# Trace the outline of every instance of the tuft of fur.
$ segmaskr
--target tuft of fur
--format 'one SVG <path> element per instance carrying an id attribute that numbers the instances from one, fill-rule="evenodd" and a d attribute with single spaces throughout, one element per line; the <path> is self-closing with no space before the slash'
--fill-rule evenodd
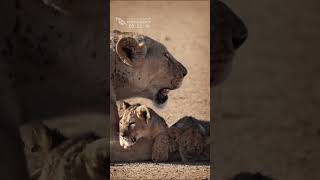
<path id="1" fill-rule="evenodd" d="M 43 161 L 42 165 L 36 169 L 30 169 L 31 178 L 35 180 L 61 180 L 65 179 L 74 180 L 107 179 L 106 166 L 109 162 L 107 152 L 107 139 L 98 137 L 95 133 L 90 132 L 81 134 L 73 137 L 65 137 L 59 130 L 50 128 L 43 124 L 37 124 L 31 128 L 33 137 L 31 150 L 35 153 L 41 153 Z"/>

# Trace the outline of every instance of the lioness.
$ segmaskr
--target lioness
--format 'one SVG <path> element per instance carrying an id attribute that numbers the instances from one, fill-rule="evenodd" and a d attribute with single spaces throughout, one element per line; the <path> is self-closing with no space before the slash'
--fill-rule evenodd
<path id="1" fill-rule="evenodd" d="M 203 160 L 209 160 L 210 150 L 210 126 L 209 122 L 199 121 L 192 117 L 186 117 L 182 118 L 169 128 L 163 118 L 150 108 L 140 104 L 135 104 L 131 105 L 125 102 L 123 104 L 124 109 L 119 124 L 119 135 L 120 145 L 126 148 L 134 147 L 136 143 L 141 139 L 149 139 L 153 141 L 152 152 L 148 152 L 147 156 L 155 162 L 162 162 L 182 159 L 183 162 L 187 162 Z"/>
<path id="2" fill-rule="evenodd" d="M 105 144 L 106 139 L 101 139 L 95 134 L 90 132 L 70 137 L 66 137 L 57 130 L 48 128 L 46 125 L 41 123 L 37 126 L 23 126 L 21 129 L 22 134 L 31 133 L 31 139 L 24 139 L 26 153 L 29 164 L 29 169 L 32 179 L 37 180 L 62 180 L 66 179 L 71 180 L 87 180 L 89 179 L 102 180 L 108 177 L 106 168 L 107 164 L 107 147 Z M 34 159 L 35 155 L 39 157 L 38 160 Z"/>
<path id="3" fill-rule="evenodd" d="M 211 54 L 210 72 L 211 71 L 210 81 L 211 88 L 223 82 L 227 78 L 231 71 L 233 62 L 233 59 L 237 49 L 244 43 L 247 38 L 248 34 L 247 28 L 243 22 L 230 8 L 220 1 L 214 1 L 213 6 L 212 13 L 217 13 L 211 18 L 213 26 L 211 27 L 213 40 Z M 120 147 L 115 142 L 113 145 L 119 151 L 112 151 L 110 155 L 118 158 L 112 160 L 114 161 L 124 161 L 147 160 L 151 158 L 145 154 L 151 155 L 152 142 L 142 139 L 136 145 L 131 147 L 129 153 L 120 146 Z M 115 108 L 117 106 L 112 106 Z"/>
<path id="4" fill-rule="evenodd" d="M 211 18 L 213 26 L 211 28 L 212 32 L 213 42 L 211 52 L 210 83 L 212 87 L 217 85 L 224 81 L 228 76 L 232 69 L 233 59 L 237 49 L 244 43 L 247 38 L 248 34 L 247 28 L 241 19 L 228 7 L 220 1 L 214 1 L 212 13 L 217 13 Z M 111 146 L 118 151 L 111 151 L 110 153 L 111 161 L 129 161 L 148 160 L 151 158 L 147 155 L 151 154 L 152 143 L 142 138 L 136 145 L 131 147 L 130 150 L 122 148 L 118 143 L 111 143 Z M 116 122 L 114 126 L 119 126 Z M 115 104 L 112 108 L 116 108 Z"/>
<path id="5" fill-rule="evenodd" d="M 247 28 L 241 19 L 225 4 L 218 0 L 219 1 L 214 1 L 213 8 L 210 12 L 217 13 L 211 18 L 213 26 L 211 28 L 213 39 L 211 46 L 211 56 L 210 69 L 211 73 L 210 76 L 211 86 L 215 86 L 221 83 L 227 78 L 230 73 L 232 69 L 233 59 L 237 50 L 240 48 L 247 38 L 248 34 Z"/>
<path id="6" fill-rule="evenodd" d="M 145 155 L 152 143 L 148 140 L 139 142 L 139 145 L 129 149 L 125 149 L 120 146 L 118 138 L 119 120 L 117 110 L 116 101 L 137 96 L 147 98 L 151 100 L 156 104 L 164 104 L 168 99 L 168 95 L 169 91 L 180 87 L 184 77 L 187 75 L 187 70 L 180 62 L 176 60 L 163 44 L 147 36 L 130 32 L 122 32 L 115 30 L 110 33 L 111 84 L 111 131 L 113 130 L 110 135 L 110 154 L 111 162 L 119 161 L 142 160 L 148 158 Z"/>

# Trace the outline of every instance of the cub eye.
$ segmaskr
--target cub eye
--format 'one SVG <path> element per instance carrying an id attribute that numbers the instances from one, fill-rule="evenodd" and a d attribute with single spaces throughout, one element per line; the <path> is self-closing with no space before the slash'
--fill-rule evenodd
<path id="1" fill-rule="evenodd" d="M 134 127 L 135 123 L 136 122 L 130 122 L 129 125 L 130 127 Z"/>

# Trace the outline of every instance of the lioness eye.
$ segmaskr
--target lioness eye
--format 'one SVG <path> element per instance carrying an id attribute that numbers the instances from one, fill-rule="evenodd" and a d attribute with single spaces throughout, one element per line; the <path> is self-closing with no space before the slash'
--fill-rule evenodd
<path id="1" fill-rule="evenodd" d="M 167 51 L 165 54 L 164 52 L 164 56 L 169 60 L 170 59 L 170 55 Z"/>

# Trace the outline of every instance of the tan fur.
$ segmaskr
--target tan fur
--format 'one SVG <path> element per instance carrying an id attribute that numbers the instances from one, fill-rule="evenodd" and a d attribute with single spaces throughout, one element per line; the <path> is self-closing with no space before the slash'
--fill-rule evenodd
<path id="1" fill-rule="evenodd" d="M 180 87 L 184 76 L 187 74 L 186 68 L 171 55 L 163 44 L 150 38 L 150 37 L 139 34 L 128 32 L 122 32 L 114 30 L 110 34 L 111 82 L 111 87 L 113 90 L 113 96 L 118 100 L 138 96 L 146 98 L 155 101 L 155 96 L 160 89 L 163 88 L 175 89 Z M 117 50 L 122 48 L 127 50 L 130 55 L 126 56 L 125 54 L 119 55 L 119 50 Z M 136 52 L 135 45 L 139 46 L 143 44 L 145 50 Z M 169 53 L 170 57 L 168 60 L 165 53 Z M 128 40 L 127 44 L 121 40 Z M 119 43 L 119 41 L 123 42 Z"/>
<path id="2" fill-rule="evenodd" d="M 184 117 L 179 120 L 172 126 L 166 131 L 158 135 L 159 136 L 155 139 L 155 143 L 153 147 L 153 152 L 152 157 L 153 161 L 169 161 L 181 159 L 183 162 L 206 161 L 210 161 L 210 122 L 202 121 L 196 119 L 192 117 Z"/>
<path id="3" fill-rule="evenodd" d="M 217 24 L 213 27 L 215 34 L 211 34 L 215 37 L 215 42 L 216 46 L 212 46 L 212 50 L 211 69 L 211 85 L 214 86 L 224 81 L 228 76 L 231 71 L 233 62 L 233 58 L 236 51 L 246 39 L 248 35 L 247 29 L 245 25 L 241 19 L 229 8 L 223 3 L 219 1 L 216 1 L 215 8 L 213 11 L 217 13 L 213 20 Z M 139 143 L 140 149 L 137 144 L 131 148 L 125 150 L 119 145 L 116 142 L 114 148 L 115 153 L 125 151 L 124 156 L 128 156 L 131 161 L 134 160 L 133 156 L 138 160 L 142 159 L 146 159 L 149 157 L 145 153 L 145 147 L 149 147 L 150 143 L 148 140 L 148 145 L 144 146 L 144 143 Z M 191 130 L 184 136 L 189 136 L 196 132 Z M 206 139 L 206 144 L 210 144 L 210 140 Z M 117 157 L 122 160 L 125 160 L 125 158 Z M 165 149 L 163 146 L 158 146 L 161 147 Z M 163 143 L 166 144 L 166 141 Z M 149 69 L 153 70 L 152 68 Z M 185 158 L 188 159 L 188 157 Z"/>
<path id="4" fill-rule="evenodd" d="M 167 125 L 162 117 L 157 114 L 151 109 L 143 105 L 139 104 L 135 104 L 130 106 L 125 110 L 119 123 L 119 135 L 120 145 L 124 147 L 124 148 L 128 148 L 132 146 L 142 138 L 150 139 L 154 139 L 160 133 L 167 130 Z"/>
<path id="5" fill-rule="evenodd" d="M 0 140 L 7 145 L 2 147 L 1 160 L 0 169 L 4 170 L 0 174 L 0 179 L 9 179 L 20 180 L 27 179 L 27 169 L 18 127 L 22 124 L 32 121 L 39 121 L 69 114 L 92 113 L 104 114 L 112 125 L 118 124 L 118 120 L 116 108 L 116 100 L 139 96 L 154 100 L 159 89 L 164 88 L 176 89 L 182 84 L 183 76 L 187 74 L 184 66 L 171 56 L 169 60 L 166 56 L 167 50 L 164 45 L 146 36 L 113 31 L 110 35 L 112 41 L 110 49 L 110 63 L 106 57 L 106 33 L 103 26 L 106 1 L 91 1 L 79 0 L 75 1 L 59 0 L 51 0 L 17 1 L 5 0 L 0 8 L 3 19 L 2 24 L 4 28 L 0 28 L 1 44 L 0 79 L 1 83 L 0 94 L 1 98 L 0 103 Z M 135 48 L 124 39 L 142 41 L 137 44 L 147 51 L 138 51 L 139 48 Z M 119 52 L 129 51 L 134 50 L 133 54 L 129 53 L 125 63 L 124 56 L 120 56 Z M 109 92 L 111 96 L 111 108 L 106 102 Z M 113 76 L 109 83 L 109 70 Z M 112 133 L 111 139 L 119 138 Z M 111 130 L 118 130 L 114 126 Z M 107 132 L 110 127 L 106 127 Z"/>
<path id="6" fill-rule="evenodd" d="M 37 167 L 30 167 L 29 171 L 33 179 L 44 180 L 61 180 L 65 179 L 72 180 L 88 180 L 93 179 L 102 180 L 107 178 L 106 165 L 107 167 L 107 140 L 103 138 L 99 139 L 94 133 L 85 133 L 74 137 L 66 138 L 56 130 L 50 129 L 43 124 L 36 126 L 25 126 L 22 131 L 23 134 L 28 133 L 28 130 L 32 132 L 32 140 L 23 139 L 25 144 L 32 149 L 32 153 L 40 155 L 41 165 Z M 26 153 L 31 149 L 25 148 Z M 30 157 L 30 154 L 26 157 Z"/>
<path id="7" fill-rule="evenodd" d="M 169 59 L 166 57 L 166 53 L 170 54 L 164 45 L 159 42 L 154 40 L 147 36 L 135 33 L 127 32 L 122 32 L 115 30 L 110 32 L 110 48 L 111 82 L 110 86 L 111 100 L 111 121 L 112 127 L 118 127 L 118 119 L 116 111 L 116 101 L 123 99 L 137 96 L 147 98 L 154 101 L 157 105 L 156 96 L 159 90 L 163 88 L 175 89 L 180 87 L 184 76 L 187 74 L 186 68 L 171 55 Z M 125 49 L 130 52 L 129 55 L 121 54 L 119 49 Z M 144 50 L 138 51 L 136 47 L 143 45 Z M 115 132 L 110 135 L 116 135 Z"/>
<path id="8" fill-rule="evenodd" d="M 127 32 L 122 32 L 115 30 L 110 32 L 110 45 L 111 85 L 111 101 L 110 118 L 111 122 L 110 153 L 114 155 L 111 159 L 112 162 L 124 160 L 122 155 L 117 152 L 124 152 L 123 147 L 119 146 L 118 132 L 119 119 L 116 107 L 116 101 L 132 97 L 142 97 L 150 99 L 156 104 L 164 103 L 164 101 L 160 102 L 157 98 L 157 95 L 160 89 L 167 88 L 172 90 L 180 87 L 184 77 L 187 73 L 186 68 L 170 54 L 165 46 L 159 42 L 147 36 L 135 33 Z M 128 160 L 134 160 L 134 157 L 141 159 L 137 156 L 138 152 L 133 149 L 126 149 L 125 151 L 128 156 Z M 146 146 L 151 143 L 146 141 L 145 147 Z"/>
<path id="9" fill-rule="evenodd" d="M 130 106 L 126 103 L 128 105 L 121 106 L 125 108 L 122 113 L 122 117 L 120 120 L 119 140 L 121 145 L 125 148 L 134 148 L 139 145 L 138 143 L 140 139 L 148 139 L 153 140 L 152 151 L 148 151 L 149 155 L 144 155 L 156 162 L 162 162 L 181 159 L 185 162 L 196 161 L 209 160 L 210 149 L 208 139 L 210 139 L 210 126 L 209 122 L 200 121 L 192 117 L 184 117 L 172 126 L 168 128 L 163 118 L 156 113 L 152 109 L 140 104 L 135 104 Z"/>

